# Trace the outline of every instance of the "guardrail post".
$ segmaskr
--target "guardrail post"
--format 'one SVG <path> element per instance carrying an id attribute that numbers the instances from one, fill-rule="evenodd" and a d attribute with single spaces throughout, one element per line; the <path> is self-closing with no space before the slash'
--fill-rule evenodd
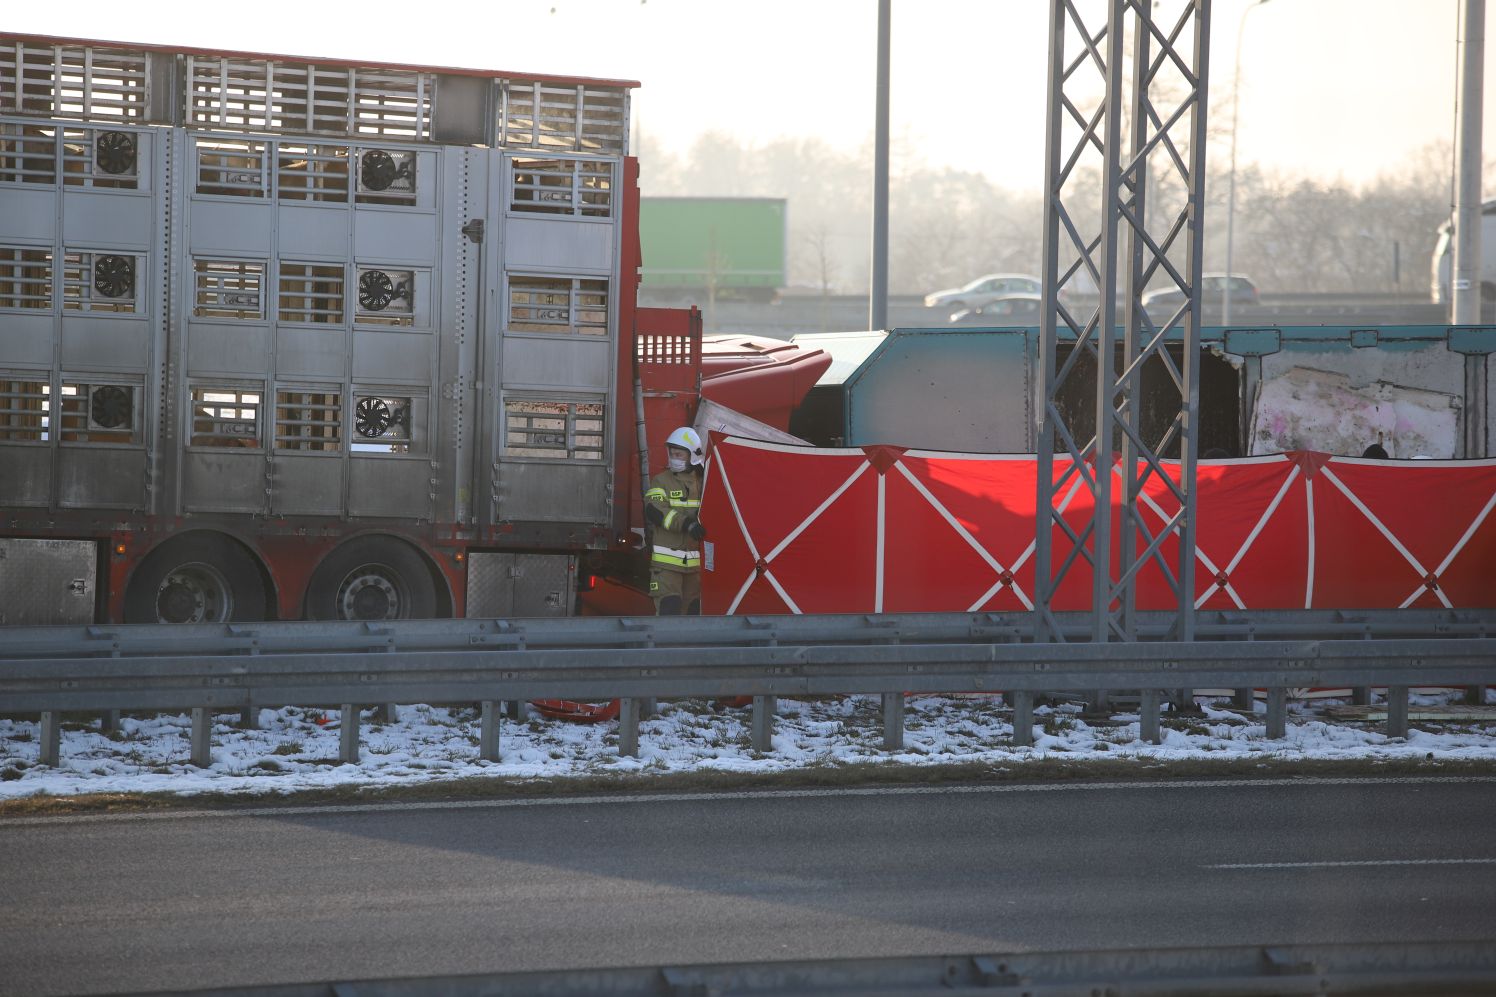
<path id="1" fill-rule="evenodd" d="M 1484 685 L 1465 686 L 1464 703 L 1471 705 L 1484 705 L 1486 686 Z"/>
<path id="2" fill-rule="evenodd" d="M 1352 705 L 1359 706 L 1370 706 L 1372 703 L 1372 687 L 1368 686 L 1357 686 L 1352 689 Z"/>
<path id="3" fill-rule="evenodd" d="M 1255 691 L 1252 687 L 1236 688 L 1232 701 L 1233 706 L 1238 710 L 1251 711 L 1255 711 Z"/>
<path id="4" fill-rule="evenodd" d="M 1033 728 L 1033 716 L 1034 694 L 1030 691 L 1015 691 L 1008 694 L 1012 697 L 1014 714 L 1013 725 L 1013 742 L 1015 746 L 1026 747 L 1034 744 Z"/>
<path id="5" fill-rule="evenodd" d="M 1195 698 L 1195 690 L 1191 687 L 1180 687 L 1170 691 L 1170 697 L 1174 705 L 1174 712 L 1178 714 L 1199 715 L 1200 711 Z"/>
<path id="6" fill-rule="evenodd" d="M 100 721 L 100 729 L 101 733 L 111 733 L 119 730 L 120 725 L 121 711 L 116 709 L 103 711 Z"/>
<path id="7" fill-rule="evenodd" d="M 1407 738 L 1408 734 L 1408 715 L 1409 709 L 1408 686 L 1401 685 L 1387 687 L 1387 737 Z"/>
<path id="8" fill-rule="evenodd" d="M 776 697 L 769 695 L 755 695 L 753 699 L 752 716 L 752 747 L 755 752 L 767 753 L 772 750 L 773 719 L 776 708 Z"/>
<path id="9" fill-rule="evenodd" d="M 190 764 L 200 768 L 211 767 L 211 740 L 212 714 L 208 707 L 193 707 L 191 711 L 191 751 Z"/>
<path id="10" fill-rule="evenodd" d="M 347 764 L 359 764 L 359 732 L 360 714 L 357 704 L 342 704 L 340 720 L 340 760 Z"/>
<path id="11" fill-rule="evenodd" d="M 883 739 L 883 746 L 886 751 L 902 750 L 904 746 L 904 726 L 905 698 L 903 693 L 882 693 Z"/>
<path id="12" fill-rule="evenodd" d="M 525 705 L 523 701 L 517 700 L 510 700 L 502 703 L 503 710 L 513 721 L 522 721 L 526 719 L 525 714 Z"/>
<path id="13" fill-rule="evenodd" d="M 1089 705 L 1088 714 L 1098 717 L 1104 717 L 1109 716 L 1111 707 L 1109 691 L 1104 689 L 1091 690 L 1089 697 Z"/>
<path id="14" fill-rule="evenodd" d="M 1148 743 L 1155 744 L 1161 743 L 1160 720 L 1160 690 L 1141 690 L 1139 708 L 1140 724 L 1140 739 Z"/>
<path id="15" fill-rule="evenodd" d="M 60 765 L 60 715 L 54 711 L 42 711 L 40 719 L 40 764 L 55 768 Z"/>
<path id="16" fill-rule="evenodd" d="M 619 755 L 625 757 L 638 757 L 639 723 L 642 704 L 640 698 L 622 697 L 620 701 L 619 716 Z"/>
<path id="17" fill-rule="evenodd" d="M 251 706 L 242 708 L 240 716 L 239 727 L 244 730 L 256 730 L 260 729 L 259 720 L 259 707 L 255 706 Z"/>
<path id="18" fill-rule="evenodd" d="M 398 709 L 397 704 L 390 702 L 380 704 L 376 709 L 374 718 L 378 723 L 392 724 L 398 722 Z"/>
<path id="19" fill-rule="evenodd" d="M 486 700 L 481 703 L 479 758 L 483 761 L 496 762 L 500 760 L 499 748 L 501 719 L 498 702 L 491 700 Z"/>
<path id="20" fill-rule="evenodd" d="M 1267 704 L 1266 735 L 1267 739 L 1283 739 L 1286 735 L 1286 712 L 1287 688 L 1282 686 L 1275 686 L 1267 689 Z"/>

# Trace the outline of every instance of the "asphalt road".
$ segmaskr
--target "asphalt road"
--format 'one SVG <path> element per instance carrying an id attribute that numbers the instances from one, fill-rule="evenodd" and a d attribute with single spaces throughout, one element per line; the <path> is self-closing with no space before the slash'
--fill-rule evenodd
<path id="1" fill-rule="evenodd" d="M 1496 779 L 1479 781 L 1341 781 L 1111 786 L 970 787 L 922 792 L 759 794 L 344 812 L 298 808 L 250 815 L 0 820 L 0 993 L 34 995 L 615 965 L 1113 947 L 1496 939 Z"/>

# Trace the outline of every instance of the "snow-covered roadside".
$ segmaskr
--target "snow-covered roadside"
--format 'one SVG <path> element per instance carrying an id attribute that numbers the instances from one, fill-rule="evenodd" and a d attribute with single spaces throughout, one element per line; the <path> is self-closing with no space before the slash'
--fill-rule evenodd
<path id="1" fill-rule="evenodd" d="M 1496 760 L 1496 719 L 1467 724 L 1441 723 L 1431 732 L 1414 728 L 1407 739 L 1388 739 L 1377 724 L 1330 723 L 1309 716 L 1301 704 L 1292 704 L 1286 739 L 1267 741 L 1263 719 L 1212 708 L 1180 729 L 1165 728 L 1162 745 L 1140 742 L 1136 714 L 1117 713 L 1107 723 L 1087 724 L 1072 707 L 1036 709 L 1034 746 L 1013 747 L 1011 714 L 990 697 L 922 697 L 908 700 L 904 751 L 884 753 L 878 697 L 779 702 L 772 754 L 752 751 L 749 710 L 715 711 L 703 701 L 663 702 L 659 716 L 641 722 L 639 758 L 621 758 L 616 724 L 578 725 L 539 717 L 501 726 L 501 761 L 488 764 L 477 759 L 479 725 L 475 710 L 418 705 L 401 707 L 395 724 L 363 717 L 361 764 L 339 764 L 337 714 L 293 707 L 260 711 L 261 730 L 239 730 L 225 714 L 213 730 L 212 766 L 205 770 L 188 765 L 190 724 L 186 714 L 122 720 L 118 732 L 105 735 L 93 725 L 65 725 L 61 768 L 39 767 L 38 723 L 0 720 L 0 801 L 38 794 L 169 792 L 187 795 L 209 792 L 250 795 L 335 787 L 404 786 L 464 778 L 551 779 L 608 774 L 698 772 L 769 773 L 814 766 L 985 762 L 1017 765 L 1044 758 L 1182 760 L 1249 758 L 1284 760 Z M 1448 696 L 1413 697 L 1418 706 L 1445 701 Z"/>

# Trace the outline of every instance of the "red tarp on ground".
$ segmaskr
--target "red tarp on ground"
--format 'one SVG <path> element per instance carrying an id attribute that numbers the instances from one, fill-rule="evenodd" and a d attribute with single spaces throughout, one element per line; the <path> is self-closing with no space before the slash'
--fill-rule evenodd
<path id="1" fill-rule="evenodd" d="M 701 518 L 711 533 L 703 580 L 703 612 L 726 614 L 1024 610 L 1032 607 L 1037 463 L 1031 455 L 966 455 L 883 447 L 831 450 L 789 447 L 730 438 L 716 442 L 708 469 Z M 1205 609 L 1496 607 L 1496 460 L 1381 462 L 1303 452 L 1200 463 L 1197 476 L 1196 605 Z M 1179 507 L 1167 485 L 1154 475 L 1146 488 L 1144 527 L 1154 534 Z M 1092 493 L 1071 474 L 1060 493 L 1064 518 L 1078 534 L 1092 514 Z M 1091 572 L 1083 559 L 1066 575 L 1055 608 L 1089 609 Z M 1150 563 L 1139 575 L 1139 608 L 1168 608 L 1170 592 L 1159 567 Z M 1056 567 L 1072 548 L 1057 528 L 1052 549 Z M 1122 490 L 1121 472 L 1113 467 L 1114 499 Z M 1057 460 L 1056 481 L 1070 468 Z"/>

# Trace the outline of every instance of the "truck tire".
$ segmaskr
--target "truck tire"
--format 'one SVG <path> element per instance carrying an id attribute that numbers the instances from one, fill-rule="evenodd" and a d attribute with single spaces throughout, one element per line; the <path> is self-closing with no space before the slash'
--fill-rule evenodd
<path id="1" fill-rule="evenodd" d="M 197 533 L 177 537 L 160 545 L 143 559 L 127 585 L 123 616 L 126 623 L 203 623 L 257 621 L 265 619 L 266 595 L 261 575 L 253 556 L 239 543 L 221 534 Z"/>
<path id="2" fill-rule="evenodd" d="M 430 571 L 420 554 L 404 541 L 388 536 L 369 536 L 353 540 L 332 551 L 314 570 L 306 595 L 306 614 L 309 619 L 331 620 L 429 619 L 435 615 L 436 592 Z"/>

